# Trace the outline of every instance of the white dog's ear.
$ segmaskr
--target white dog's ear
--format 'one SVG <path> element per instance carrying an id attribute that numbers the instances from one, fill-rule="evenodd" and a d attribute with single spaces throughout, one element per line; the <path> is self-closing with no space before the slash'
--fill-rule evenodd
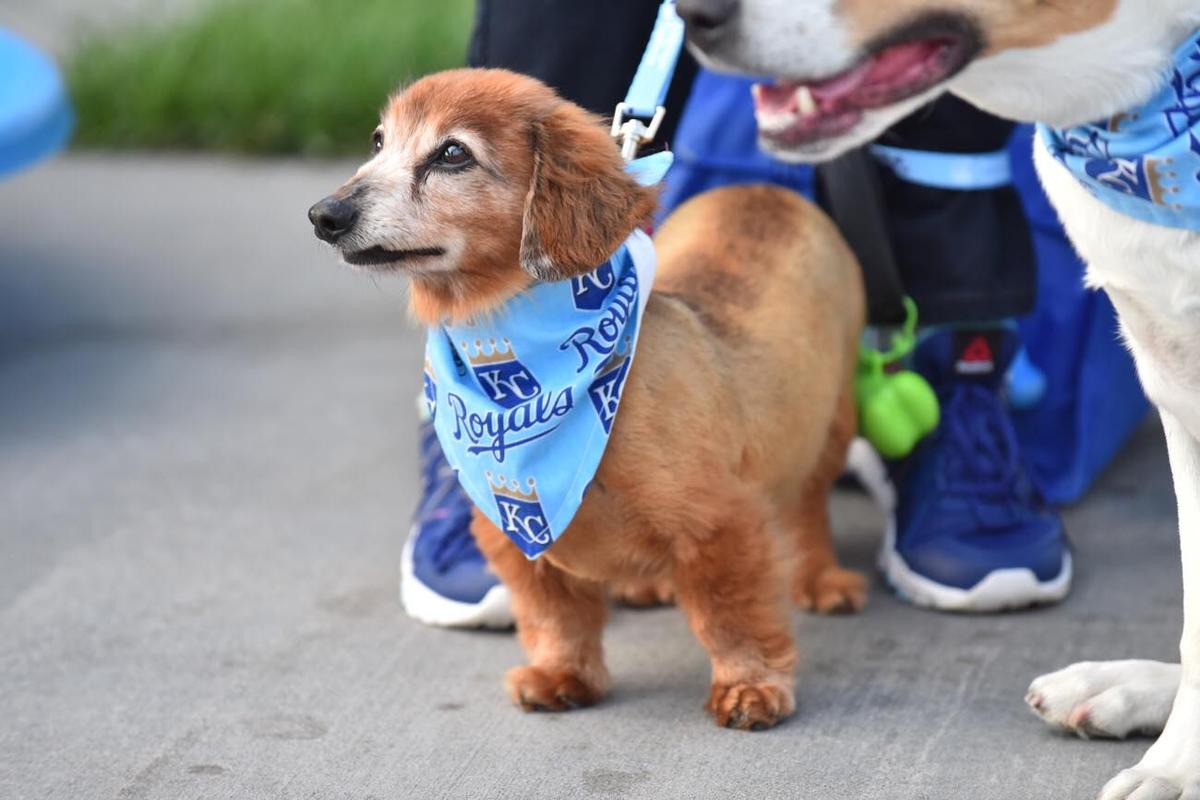
<path id="1" fill-rule="evenodd" d="M 641 186 L 626 172 L 618 148 L 598 119 L 572 104 L 563 102 L 532 128 L 533 167 L 531 181 L 524 208 L 520 263 L 529 274 L 541 281 L 559 280 L 591 271 L 606 260 L 635 229 L 649 220 L 657 203 L 657 190 Z"/>

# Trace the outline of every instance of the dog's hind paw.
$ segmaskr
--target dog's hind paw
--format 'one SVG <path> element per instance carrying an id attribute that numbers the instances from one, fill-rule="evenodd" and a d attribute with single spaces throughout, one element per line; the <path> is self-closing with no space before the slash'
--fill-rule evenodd
<path id="1" fill-rule="evenodd" d="M 505 684 L 511 699 L 525 711 L 565 711 L 594 705 L 602 695 L 602 691 L 592 686 L 576 673 L 568 670 L 550 671 L 530 666 L 512 668 L 506 675 Z"/>
<path id="2" fill-rule="evenodd" d="M 792 714 L 795 707 L 792 689 L 774 684 L 713 684 L 706 709 L 714 716 L 718 726 L 740 730 L 755 731 L 768 729 Z"/>
<path id="3" fill-rule="evenodd" d="M 824 614 L 837 614 L 856 613 L 862 610 L 866 604 L 867 590 L 866 578 L 861 574 L 832 564 L 819 570 L 809 571 L 801 568 L 797 575 L 793 593 L 793 601 L 804 610 Z"/>
<path id="4" fill-rule="evenodd" d="M 1147 661 L 1082 662 L 1037 679 L 1031 684 L 1025 700 L 1034 712 L 1049 724 L 1085 738 L 1123 738 L 1138 734 L 1156 734 L 1162 731 L 1171 710 L 1180 679 L 1179 665 Z"/>

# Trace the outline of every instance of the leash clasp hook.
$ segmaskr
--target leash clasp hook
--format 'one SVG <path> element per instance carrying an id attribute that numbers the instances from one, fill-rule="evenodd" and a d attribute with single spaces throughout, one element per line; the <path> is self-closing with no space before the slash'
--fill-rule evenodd
<path id="1" fill-rule="evenodd" d="M 666 114 L 666 107 L 658 106 L 648 125 L 637 117 L 627 115 L 627 104 L 623 102 L 616 105 L 611 131 L 611 135 L 620 143 L 622 155 L 626 161 L 631 161 L 635 158 L 640 147 L 651 142 L 656 136 Z"/>

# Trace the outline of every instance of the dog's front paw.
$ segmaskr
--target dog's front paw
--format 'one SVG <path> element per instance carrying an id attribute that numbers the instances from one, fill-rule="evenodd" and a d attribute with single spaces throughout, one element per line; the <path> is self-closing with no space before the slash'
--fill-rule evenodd
<path id="1" fill-rule="evenodd" d="M 713 684 L 707 708 L 721 727 L 756 731 L 768 729 L 792 714 L 795 708 L 793 691 L 788 687 L 775 684 L 758 683 L 748 684 Z"/>
<path id="2" fill-rule="evenodd" d="M 1156 734 L 1161 732 L 1170 713 L 1180 679 L 1180 666 L 1149 661 L 1083 662 L 1037 679 L 1029 687 L 1025 700 L 1031 709 L 1049 724 L 1084 737 L 1121 738 L 1137 734 Z"/>
<path id="3" fill-rule="evenodd" d="M 1100 795 L 1100 800 L 1200 800 L 1200 689 L 1185 684 L 1178 692 L 1173 711 L 1163 734 L 1150 749 L 1137 767 L 1124 771 L 1106 785 Z"/>
<path id="4" fill-rule="evenodd" d="M 866 578 L 861 574 L 832 564 L 822 568 L 807 570 L 802 567 L 797 574 L 792 599 L 802 609 L 823 614 L 857 613 L 863 609 L 866 603 L 867 587 Z"/>
<path id="5" fill-rule="evenodd" d="M 1124 771 L 1106 785 L 1100 795 L 1100 800 L 1167 800 L 1197 800 L 1200 796 L 1200 781 L 1193 780 L 1188 786 L 1183 786 L 1175 779 L 1138 768 Z"/>
<path id="6" fill-rule="evenodd" d="M 565 711 L 593 705 L 601 698 L 602 690 L 587 683 L 577 672 L 566 670 L 545 670 L 530 666 L 512 668 L 506 675 L 506 687 L 512 700 L 525 711 Z"/>

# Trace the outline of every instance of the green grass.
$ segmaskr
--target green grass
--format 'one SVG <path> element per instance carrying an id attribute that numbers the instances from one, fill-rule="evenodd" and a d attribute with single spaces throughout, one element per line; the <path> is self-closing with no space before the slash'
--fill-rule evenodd
<path id="1" fill-rule="evenodd" d="M 86 37 L 67 66 L 68 79 L 79 120 L 76 144 L 90 148 L 199 149 L 258 154 L 300 153 L 314 155 L 365 153 L 379 110 L 389 93 L 414 76 L 463 64 L 473 11 L 473 0 L 217 0 L 192 16 L 166 24 L 147 24 Z"/>

